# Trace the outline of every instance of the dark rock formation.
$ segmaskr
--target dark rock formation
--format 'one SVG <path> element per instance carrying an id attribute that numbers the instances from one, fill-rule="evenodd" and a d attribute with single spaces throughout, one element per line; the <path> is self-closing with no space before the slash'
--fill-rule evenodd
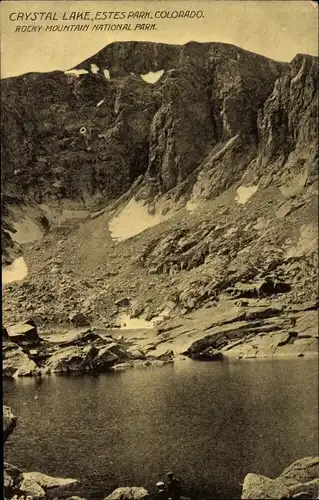
<path id="1" fill-rule="evenodd" d="M 2 326 L 2 339 L 3 343 L 5 341 L 9 341 L 10 339 L 8 332 L 6 328 Z"/>
<path id="2" fill-rule="evenodd" d="M 126 359 L 125 351 L 115 344 L 111 343 L 103 346 L 89 345 L 82 347 L 73 346 L 62 348 L 56 351 L 47 361 L 44 368 L 44 373 L 62 373 L 83 372 L 92 371 L 101 372 L 106 371 L 116 363 L 120 361 L 120 355 L 122 355 L 122 359 Z"/>
<path id="3" fill-rule="evenodd" d="M 83 313 L 79 312 L 74 312 L 69 314 L 69 319 L 72 324 L 76 327 L 80 327 L 89 325 L 90 323 L 87 317 Z"/>
<path id="4" fill-rule="evenodd" d="M 114 199 L 125 192 L 139 175 L 146 174 L 148 181 L 155 181 L 160 192 L 166 192 L 183 182 L 203 161 L 211 148 L 239 134 L 245 138 L 243 143 L 257 145 L 257 112 L 272 92 L 275 80 L 287 66 L 230 45 L 215 43 L 202 44 L 191 42 L 183 46 L 136 42 L 121 42 L 111 44 L 76 68 L 88 68 L 95 63 L 101 69 L 97 74 L 89 73 L 78 77 L 58 71 L 45 74 L 32 73 L 2 81 L 2 115 L 3 159 L 2 180 L 4 193 L 33 197 L 37 200 L 68 198 L 81 200 L 96 195 Z M 165 71 L 159 81 L 154 84 L 147 83 L 140 76 L 156 69 Z M 104 68 L 110 72 L 110 79 L 106 79 L 103 73 Z"/>
<path id="5" fill-rule="evenodd" d="M 2 368 L 4 377 L 13 378 L 23 376 L 37 376 L 41 374 L 39 367 L 23 349 L 23 348 L 12 342 L 7 342 L 3 347 L 3 364 Z"/>
<path id="6" fill-rule="evenodd" d="M 210 347 L 209 347 L 196 354 L 191 354 L 192 359 L 203 361 L 219 361 L 223 360 L 223 353 L 217 350 L 215 350 Z"/>
<path id="7" fill-rule="evenodd" d="M 3 442 L 5 443 L 8 438 L 12 433 L 16 426 L 17 419 L 15 415 L 14 415 L 9 407 L 5 406 L 3 406 Z"/>
<path id="8" fill-rule="evenodd" d="M 9 336 L 9 340 L 21 346 L 26 346 L 24 345 L 32 346 L 38 346 L 41 340 L 38 334 L 36 325 L 33 320 L 27 320 L 27 321 L 8 327 L 7 330 Z"/>
<path id="9" fill-rule="evenodd" d="M 145 500 L 149 498 L 149 494 L 147 490 L 145 488 L 141 487 L 120 487 L 115 490 L 103 500 Z"/>
<path id="10" fill-rule="evenodd" d="M 319 478 L 319 457 L 306 457 L 295 462 L 291 465 L 277 478 L 273 479 L 255 474 L 248 474 L 245 478 L 241 498 L 246 500 L 251 499 L 282 499 L 303 498 L 314 499 L 318 498 Z"/>

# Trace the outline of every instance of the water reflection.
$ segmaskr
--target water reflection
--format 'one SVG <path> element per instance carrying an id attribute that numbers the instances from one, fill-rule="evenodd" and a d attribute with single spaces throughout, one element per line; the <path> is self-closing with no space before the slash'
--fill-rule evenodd
<path id="1" fill-rule="evenodd" d="M 115 373 L 98 377 L 49 377 L 40 379 L 21 379 L 14 383 L 4 383 L 4 402 L 10 404 L 19 417 L 19 424 L 6 451 L 6 459 L 25 469 L 42 471 L 49 474 L 82 479 L 82 486 L 78 493 L 93 499 L 102 498 L 117 485 L 144 485 L 150 489 L 171 468 L 182 477 L 189 492 L 197 498 L 236 498 L 240 490 L 240 482 L 248 471 L 273 476 L 279 474 L 290 462 L 307 455 L 317 454 L 317 361 L 295 360 L 244 361 L 223 363 L 198 363 L 187 360 L 163 367 Z"/>

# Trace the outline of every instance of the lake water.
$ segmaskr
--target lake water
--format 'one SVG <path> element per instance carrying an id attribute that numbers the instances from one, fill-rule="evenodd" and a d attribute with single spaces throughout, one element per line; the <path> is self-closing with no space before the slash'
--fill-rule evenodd
<path id="1" fill-rule="evenodd" d="M 249 471 L 275 477 L 290 463 L 304 456 L 318 454 L 318 373 L 317 360 L 291 360 L 239 361 L 204 363 L 187 360 L 163 367 L 136 369 L 93 377 L 74 376 L 66 377 L 50 376 L 39 379 L 24 379 L 4 382 L 4 403 L 10 405 L 18 417 L 18 427 L 5 446 L 5 459 L 25 470 L 36 470 L 52 475 L 77 478 L 82 481 L 76 492 L 91 500 L 101 499 L 119 485 L 143 485 L 153 492 L 155 483 L 171 469 L 180 476 L 186 491 L 196 499 L 227 498 L 239 498 L 243 479 Z"/>

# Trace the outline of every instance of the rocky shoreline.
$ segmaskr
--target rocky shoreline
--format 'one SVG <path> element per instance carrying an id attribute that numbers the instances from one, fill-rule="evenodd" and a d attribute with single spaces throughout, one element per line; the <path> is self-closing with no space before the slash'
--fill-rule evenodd
<path id="1" fill-rule="evenodd" d="M 14 378 L 25 376 L 39 376 L 47 374 L 90 373 L 103 373 L 111 370 L 128 368 L 134 366 L 162 365 L 173 361 L 173 354 L 171 350 L 157 356 L 147 353 L 131 342 L 122 338 L 116 340 L 107 331 L 97 332 L 89 328 L 74 331 L 72 340 L 63 340 L 63 335 L 58 343 L 43 339 L 38 334 L 36 325 L 31 321 L 19 324 L 7 329 L 3 329 L 3 377 Z"/>
<path id="2" fill-rule="evenodd" d="M 247 474 L 244 480 L 241 499 L 243 500 L 266 499 L 297 499 L 301 500 L 314 499 L 319 499 L 319 457 L 306 457 L 296 461 L 285 469 L 281 475 L 277 478 L 273 479 L 263 476 L 251 473 Z"/>
<path id="3" fill-rule="evenodd" d="M 2 329 L 3 351 L 3 376 L 11 378 L 26 376 L 38 376 L 47 374 L 88 373 L 99 373 L 136 367 L 158 366 L 174 362 L 174 360 L 187 357 L 194 360 L 215 361 L 237 359 L 256 359 L 286 357 L 312 357 L 318 355 L 318 312 L 313 308 L 300 311 L 284 311 L 259 300 L 252 299 L 246 307 L 227 300 L 214 309 L 203 309 L 181 318 L 162 321 L 158 326 L 148 330 L 128 330 L 90 326 L 68 330 L 53 334 L 43 332 L 40 337 L 36 324 L 31 319 Z"/>
<path id="4" fill-rule="evenodd" d="M 252 473 L 247 474 L 244 479 L 241 500 L 266 499 L 283 500 L 296 499 L 302 500 L 319 498 L 319 457 L 305 457 L 295 462 L 285 469 L 279 477 L 274 479 Z M 43 500 L 48 499 L 63 500 L 86 500 L 85 498 L 73 495 L 74 488 L 79 485 L 79 481 L 71 478 L 58 478 L 49 476 L 40 472 L 24 472 L 13 465 L 4 462 L 4 500 Z M 117 488 L 103 500 L 147 500 L 153 497 L 144 487 L 128 486 Z M 3 434 L 5 443 L 17 425 L 17 419 L 9 407 L 3 405 Z M 183 496 L 181 500 L 190 500 Z"/>

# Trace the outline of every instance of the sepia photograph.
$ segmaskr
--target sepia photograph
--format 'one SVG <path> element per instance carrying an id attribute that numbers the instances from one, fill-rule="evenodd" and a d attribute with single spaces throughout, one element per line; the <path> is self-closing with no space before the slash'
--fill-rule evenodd
<path id="1" fill-rule="evenodd" d="M 319 500 L 318 257 L 318 1 L 304 0 L 5 0 L 1 2 L 1 205 L 2 295 L 3 500 Z"/>

